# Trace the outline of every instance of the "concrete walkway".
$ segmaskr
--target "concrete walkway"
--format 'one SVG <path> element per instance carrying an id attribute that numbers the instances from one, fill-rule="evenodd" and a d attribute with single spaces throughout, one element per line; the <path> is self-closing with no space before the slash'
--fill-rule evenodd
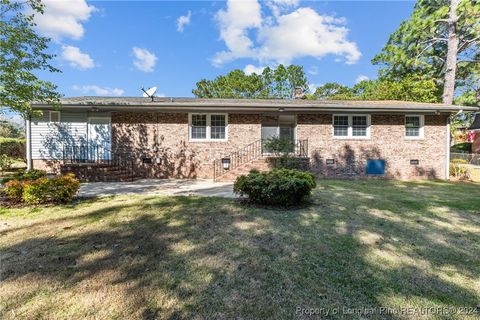
<path id="1" fill-rule="evenodd" d="M 237 197 L 233 192 L 233 184 L 229 182 L 214 182 L 211 180 L 197 180 L 175 179 L 144 179 L 131 182 L 105 182 L 83 183 L 80 188 L 78 197 L 100 197 L 104 196 L 128 194 L 155 195 L 162 195 L 166 196 L 179 195 L 212 196 L 231 198 Z"/>

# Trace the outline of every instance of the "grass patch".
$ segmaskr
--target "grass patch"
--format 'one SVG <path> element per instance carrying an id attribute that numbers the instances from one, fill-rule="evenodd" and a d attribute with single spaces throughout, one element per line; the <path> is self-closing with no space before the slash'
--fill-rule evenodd
<path id="1" fill-rule="evenodd" d="M 471 183 L 375 181 L 339 181 L 319 180 L 309 207 L 281 210 L 244 206 L 233 199 L 185 197 L 124 196 L 85 201 L 71 205 L 42 208 L 0 209 L 0 253 L 1 257 L 0 318 L 93 318 L 100 319 L 123 318 L 137 319 L 214 318 L 307 318 L 296 313 L 297 308 L 341 308 L 472 307 L 478 306 L 480 295 L 480 185 Z M 419 315 L 369 315 L 362 318 L 418 319 Z M 457 314 L 449 318 L 474 319 L 475 315 Z M 360 318 L 360 316 L 344 316 L 340 313 L 329 318 Z"/>

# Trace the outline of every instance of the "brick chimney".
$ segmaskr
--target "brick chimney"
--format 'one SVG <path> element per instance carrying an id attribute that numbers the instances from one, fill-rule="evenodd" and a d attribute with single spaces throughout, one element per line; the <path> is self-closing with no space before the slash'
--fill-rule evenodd
<path id="1" fill-rule="evenodd" d="M 294 93 L 294 99 L 303 99 L 305 94 L 304 93 L 304 89 L 300 87 L 296 87 Z"/>

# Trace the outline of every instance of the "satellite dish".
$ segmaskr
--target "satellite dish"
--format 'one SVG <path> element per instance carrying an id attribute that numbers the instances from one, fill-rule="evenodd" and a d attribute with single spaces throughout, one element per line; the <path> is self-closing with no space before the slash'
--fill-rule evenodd
<path id="1" fill-rule="evenodd" d="M 152 87 L 146 90 L 143 88 L 140 89 L 143 91 L 143 97 L 150 97 L 152 100 L 153 102 L 154 98 L 154 94 L 156 93 L 157 89 L 157 87 Z"/>

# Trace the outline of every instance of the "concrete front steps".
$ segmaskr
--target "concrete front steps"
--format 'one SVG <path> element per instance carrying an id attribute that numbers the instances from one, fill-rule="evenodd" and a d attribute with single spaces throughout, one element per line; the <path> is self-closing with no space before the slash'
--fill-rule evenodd
<path id="1" fill-rule="evenodd" d="M 267 159 L 263 157 L 249 161 L 238 167 L 231 170 L 226 171 L 219 177 L 215 179 L 215 181 L 222 182 L 230 182 L 235 180 L 239 176 L 248 174 L 252 169 L 256 169 L 260 171 L 268 171 L 270 168 L 268 164 Z"/>

